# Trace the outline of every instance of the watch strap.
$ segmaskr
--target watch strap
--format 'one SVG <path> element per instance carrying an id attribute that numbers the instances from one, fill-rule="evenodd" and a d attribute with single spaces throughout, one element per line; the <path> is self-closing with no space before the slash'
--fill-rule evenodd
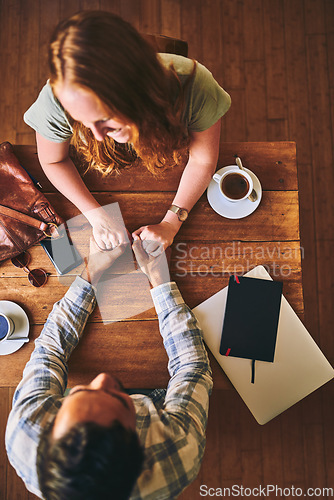
<path id="1" fill-rule="evenodd" d="M 182 222 L 188 217 L 188 210 L 177 206 L 172 204 L 169 208 L 168 210 L 171 211 L 177 215 L 179 220 Z M 180 213 L 181 211 L 186 214 L 186 217 L 184 218 L 180 218 Z"/>

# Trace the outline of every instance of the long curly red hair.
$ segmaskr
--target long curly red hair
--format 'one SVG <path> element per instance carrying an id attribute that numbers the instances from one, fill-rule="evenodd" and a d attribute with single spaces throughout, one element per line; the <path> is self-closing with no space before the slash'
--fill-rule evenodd
<path id="1" fill-rule="evenodd" d="M 183 119 L 185 92 L 193 77 L 196 67 L 195 60 L 193 70 L 183 88 L 173 66 L 166 68 L 161 64 L 154 49 L 137 31 L 134 27 L 118 16 L 111 13 L 99 11 L 84 11 L 61 22 L 57 27 L 52 37 L 49 50 L 50 82 L 56 94 L 56 87 L 65 80 L 74 85 L 90 91 L 107 107 L 114 119 L 120 118 L 132 127 L 132 144 L 119 144 L 108 136 L 101 142 L 97 141 L 90 130 L 81 123 L 72 120 L 73 132 L 72 143 L 77 151 L 83 155 L 90 168 L 95 168 L 105 174 L 130 166 L 139 159 L 153 174 L 183 161 L 189 144 L 188 134 Z"/>

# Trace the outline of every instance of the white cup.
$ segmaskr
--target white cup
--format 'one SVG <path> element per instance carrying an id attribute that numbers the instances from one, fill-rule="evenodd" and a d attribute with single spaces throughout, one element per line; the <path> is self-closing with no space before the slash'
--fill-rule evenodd
<path id="1" fill-rule="evenodd" d="M 253 189 L 253 181 L 250 175 L 246 171 L 239 169 L 234 166 L 229 166 L 227 171 L 226 169 L 222 174 L 215 173 L 212 178 L 218 183 L 220 192 L 223 197 L 227 200 L 234 203 L 239 202 L 245 199 L 249 196 Z"/>
<path id="2" fill-rule="evenodd" d="M 13 320 L 4 314 L 0 312 L 0 334 L 1 338 L 0 339 L 0 343 L 4 342 L 5 341 L 11 336 L 14 331 L 15 326 Z"/>

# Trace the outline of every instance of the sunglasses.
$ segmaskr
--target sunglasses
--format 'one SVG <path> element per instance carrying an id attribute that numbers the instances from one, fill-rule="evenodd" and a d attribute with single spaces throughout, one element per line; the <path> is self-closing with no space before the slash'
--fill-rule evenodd
<path id="1" fill-rule="evenodd" d="M 28 275 L 28 279 L 31 285 L 36 287 L 40 287 L 44 285 L 47 281 L 48 275 L 44 270 L 40 269 L 35 269 L 31 270 L 27 267 L 30 261 L 30 254 L 26 251 L 21 254 L 11 259 L 13 265 L 18 268 L 22 268 Z"/>

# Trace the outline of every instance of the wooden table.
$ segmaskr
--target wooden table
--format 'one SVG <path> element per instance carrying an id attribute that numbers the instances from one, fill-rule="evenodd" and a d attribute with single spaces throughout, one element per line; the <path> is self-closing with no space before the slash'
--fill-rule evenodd
<path id="1" fill-rule="evenodd" d="M 240 220 L 225 219 L 213 211 L 209 204 L 205 193 L 192 210 L 188 219 L 179 232 L 174 242 L 171 261 L 171 273 L 189 306 L 194 307 L 228 284 L 229 273 L 237 272 L 241 274 L 260 264 L 265 266 L 273 278 L 283 280 L 283 293 L 298 315 L 303 319 L 303 301 L 299 223 L 299 208 L 295 142 L 279 142 L 275 143 L 222 143 L 218 167 L 234 164 L 236 156 L 240 156 L 245 166 L 251 169 L 260 179 L 263 190 L 262 203 L 252 215 Z M 121 379 L 126 387 L 141 388 L 164 387 L 168 384 L 167 358 L 160 336 L 155 311 L 152 304 L 146 279 L 140 272 L 128 273 L 123 259 L 112 268 L 113 288 L 108 298 L 107 315 L 111 314 L 109 323 L 103 323 L 98 307 L 91 316 L 83 338 L 71 357 L 69 365 L 69 386 L 88 382 L 101 371 L 109 371 Z M 63 296 L 66 290 L 66 280 L 73 279 L 73 274 L 62 283 L 43 250 L 39 245 L 29 249 L 31 256 L 31 268 L 41 267 L 51 274 L 47 284 L 39 289 L 32 287 L 23 271 L 14 267 L 9 260 L 0 265 L 0 300 L 12 300 L 21 305 L 28 314 L 31 326 L 30 337 L 31 341 L 14 354 L 0 357 L 0 386 L 14 386 L 20 381 L 23 369 L 34 347 L 33 341 L 40 333 L 53 304 Z M 85 182 L 102 205 L 118 202 L 127 228 L 131 232 L 142 225 L 156 223 L 161 220 L 176 191 L 182 170 L 178 168 L 157 179 L 143 169 L 133 169 L 116 177 L 103 178 L 92 172 L 85 176 Z M 41 172 L 34 146 L 15 146 L 15 151 L 22 164 L 42 183 L 44 191 L 60 215 L 68 220 L 78 214 L 77 209 L 54 189 Z M 219 388 L 227 388 L 231 385 L 211 355 L 215 386 Z"/>

